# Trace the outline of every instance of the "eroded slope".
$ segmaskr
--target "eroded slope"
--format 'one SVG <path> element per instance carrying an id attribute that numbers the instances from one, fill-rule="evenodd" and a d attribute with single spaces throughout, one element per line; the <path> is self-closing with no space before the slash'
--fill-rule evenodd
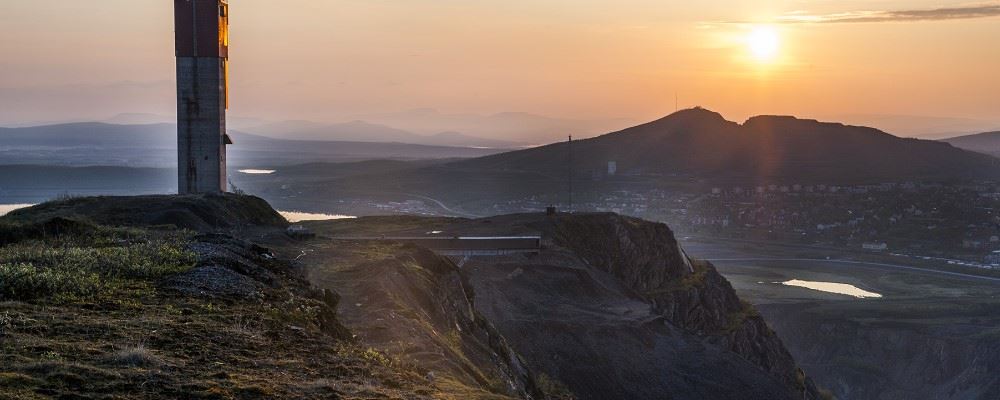
<path id="1" fill-rule="evenodd" d="M 456 258 L 475 295 L 474 307 L 492 322 L 542 380 L 564 386 L 582 399 L 628 398 L 633 399 L 784 399 L 819 398 L 819 392 L 797 367 L 789 354 L 752 306 L 739 300 L 732 288 L 708 263 L 689 261 L 665 225 L 607 214 L 547 216 L 539 215 L 516 215 L 477 220 L 429 220 L 422 226 L 411 218 L 403 225 L 388 217 L 313 224 L 318 233 L 336 235 L 360 229 L 370 234 L 433 235 L 503 235 L 533 233 L 544 236 L 541 253 Z"/>

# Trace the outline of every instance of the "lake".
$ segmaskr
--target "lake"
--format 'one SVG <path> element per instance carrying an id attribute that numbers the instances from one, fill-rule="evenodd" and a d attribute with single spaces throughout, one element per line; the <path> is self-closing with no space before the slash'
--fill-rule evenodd
<path id="1" fill-rule="evenodd" d="M 841 283 L 794 280 L 781 282 L 782 285 L 806 288 L 819 291 L 850 296 L 857 298 L 881 298 L 884 297 L 880 294 L 863 290 L 853 285 Z"/>
<path id="2" fill-rule="evenodd" d="M 305 221 L 313 221 L 330 220 L 355 218 L 357 217 L 337 214 L 314 213 L 310 213 L 294 211 L 278 211 L 283 216 L 290 222 L 295 223 Z M 34 204 L 0 204 L 0 216 L 6 215 L 6 214 L 15 210 L 32 206 Z"/>
<path id="3" fill-rule="evenodd" d="M 295 223 L 305 221 L 321 221 L 326 220 L 349 219 L 356 218 L 355 216 L 351 216 L 335 214 L 314 213 L 310 213 L 294 211 L 278 211 L 283 216 L 290 222 Z"/>

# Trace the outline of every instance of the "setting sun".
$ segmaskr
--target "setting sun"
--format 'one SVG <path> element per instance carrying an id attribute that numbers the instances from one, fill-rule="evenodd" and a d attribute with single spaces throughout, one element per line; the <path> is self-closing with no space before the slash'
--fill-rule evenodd
<path id="1" fill-rule="evenodd" d="M 780 46 L 780 39 L 778 33 L 775 28 L 768 26 L 758 26 L 753 28 L 747 37 L 746 42 L 751 55 L 758 61 L 771 61 L 776 57 Z"/>

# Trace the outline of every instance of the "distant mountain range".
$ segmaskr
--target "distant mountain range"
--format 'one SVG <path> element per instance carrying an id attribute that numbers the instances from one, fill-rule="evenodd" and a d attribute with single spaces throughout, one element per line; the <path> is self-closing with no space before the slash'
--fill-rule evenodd
<path id="1" fill-rule="evenodd" d="M 176 127 L 172 124 L 120 125 L 101 123 L 75 123 L 21 128 L 0 128 L 0 164 L 28 164 L 82 166 L 96 165 L 173 168 L 176 164 Z M 495 153 L 499 150 L 464 147 L 435 146 L 398 143 L 285 140 L 232 131 L 230 133 L 236 144 L 230 147 L 229 164 L 236 166 L 268 166 L 298 164 L 313 162 L 342 162 L 375 159 L 392 159 L 405 160 L 477 157 Z"/>
<path id="2" fill-rule="evenodd" d="M 504 112 L 487 115 L 471 114 L 448 114 L 426 108 L 393 113 L 355 115 L 350 122 L 330 123 L 301 120 L 267 121 L 251 118 L 229 117 L 228 124 L 229 129 L 281 139 L 333 141 L 391 142 L 440 146 L 501 148 L 514 149 L 563 141 L 570 135 L 579 138 L 586 138 L 635 124 L 634 120 L 619 118 L 591 119 L 575 119 L 557 118 L 522 112 Z M 174 123 L 174 117 L 147 113 L 123 113 L 99 122 L 122 125 L 140 125 Z M 46 123 L 41 125 L 53 125 L 57 123 Z"/>
<path id="3" fill-rule="evenodd" d="M 148 113 L 122 113 L 107 119 L 94 122 L 101 122 L 109 124 L 124 125 L 175 124 L 177 117 L 164 115 Z M 227 119 L 227 128 L 234 130 L 243 130 L 247 128 L 263 125 L 268 122 L 259 119 L 251 118 L 245 118 L 229 116 Z M 54 125 L 52 124 L 36 124 L 39 125 Z"/>
<path id="4" fill-rule="evenodd" d="M 487 115 L 471 114 L 446 114 L 433 109 L 424 108 L 395 113 L 358 115 L 357 119 L 398 127 L 422 134 L 435 134 L 441 132 L 460 132 L 478 137 L 505 140 L 533 145 L 539 145 L 563 141 L 570 135 L 581 138 L 590 137 L 634 124 L 634 120 L 619 118 L 591 119 L 574 119 L 556 118 L 522 112 L 506 112 Z"/>
<path id="5" fill-rule="evenodd" d="M 400 198 L 430 198 L 462 210 L 487 215 L 499 204 L 527 199 L 549 204 L 567 201 L 571 149 L 573 188 L 578 200 L 603 196 L 620 191 L 647 191 L 651 189 L 697 192 L 713 187 L 780 185 L 854 185 L 893 182 L 949 182 L 1000 178 L 1000 160 L 991 156 L 961 149 L 944 142 L 897 137 L 876 129 L 783 116 L 758 116 L 737 124 L 712 111 L 697 108 L 681 111 L 648 123 L 589 139 L 574 141 L 571 146 L 565 142 L 481 157 L 434 163 L 312 165 L 282 169 L 278 174 L 248 177 L 239 183 L 246 189 L 269 198 L 289 200 L 273 187 L 289 184 L 298 188 L 294 201 L 319 201 L 347 195 L 365 199 L 396 194 Z"/>
<path id="6" fill-rule="evenodd" d="M 911 137 L 935 140 L 988 130 L 992 128 L 1000 126 L 1000 121 L 966 118 L 927 116 L 878 114 L 848 114 L 844 115 L 832 115 L 829 119 L 852 125 L 858 125 L 874 127 L 900 137 Z"/>
<path id="7" fill-rule="evenodd" d="M 1000 131 L 995 131 L 969 135 L 961 136 L 940 140 L 956 147 L 968 150 L 996 156 L 1000 156 Z"/>
<path id="8" fill-rule="evenodd" d="M 572 142 L 572 172 L 579 190 L 613 191 L 630 185 L 663 183 L 739 185 L 782 183 L 854 184 L 909 181 L 940 181 L 1000 178 L 1000 159 L 969 150 L 1000 154 L 1000 132 L 950 139 L 952 143 L 897 137 L 875 129 L 782 116 L 758 116 L 737 124 L 712 111 L 698 108 L 678 112 L 658 120 L 593 138 Z M 570 146 L 565 142 L 515 151 L 392 143 L 283 140 L 233 131 L 235 145 L 230 148 L 230 165 L 236 168 L 277 168 L 283 172 L 260 180 L 308 182 L 313 198 L 330 198 L 330 191 L 350 191 L 362 196 L 374 193 L 415 193 L 458 203 L 563 192 L 569 170 Z M 0 165 L 112 166 L 173 168 L 176 164 L 174 127 L 170 124 L 132 125 L 82 123 L 26 128 L 0 128 Z M 386 162 L 342 164 L 367 160 L 436 160 L 429 162 Z"/>
<path id="9" fill-rule="evenodd" d="M 249 120 L 241 120 L 238 130 L 259 135 L 282 139 L 381 142 L 391 142 L 446 146 L 499 148 L 514 149 L 563 141 L 570 135 L 580 138 L 592 137 L 608 131 L 631 125 L 633 121 L 625 119 L 606 119 L 584 120 L 555 118 L 523 112 L 506 112 L 487 115 L 469 114 L 445 114 L 432 109 L 416 109 L 397 113 L 357 115 L 353 121 L 338 123 L 326 123 L 298 120 L 254 124 L 248 124 Z"/>
<path id="10" fill-rule="evenodd" d="M 524 147 L 524 143 L 476 137 L 454 132 L 446 132 L 429 135 L 422 135 L 388 126 L 370 123 L 359 120 L 345 123 L 333 124 L 325 124 L 308 121 L 288 121 L 266 124 L 245 129 L 248 132 L 273 138 L 303 140 L 402 143 L 443 146 L 498 148 L 510 149 Z"/>
<path id="11" fill-rule="evenodd" d="M 960 149 L 942 142 L 896 137 L 876 129 L 781 116 L 756 116 L 741 124 L 725 120 L 720 114 L 704 109 L 696 108 L 678 112 L 659 120 L 591 139 L 577 141 L 572 144 L 574 170 L 582 177 L 607 174 L 609 161 L 616 163 L 617 175 L 685 175 L 702 179 L 767 182 L 782 181 L 815 182 L 866 182 L 987 177 L 1000 177 L 1000 168 L 995 158 Z M 451 167 L 476 170 L 566 171 L 570 148 L 565 142 L 541 147 L 451 163 Z"/>

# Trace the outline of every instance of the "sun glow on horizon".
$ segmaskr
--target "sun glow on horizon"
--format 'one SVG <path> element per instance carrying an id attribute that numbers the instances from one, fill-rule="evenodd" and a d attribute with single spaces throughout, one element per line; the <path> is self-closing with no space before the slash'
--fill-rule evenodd
<path id="1" fill-rule="evenodd" d="M 759 62 L 770 62 L 776 59 L 781 46 L 781 41 L 778 32 L 773 26 L 761 25 L 752 28 L 746 39 L 747 48 L 754 59 Z"/>

